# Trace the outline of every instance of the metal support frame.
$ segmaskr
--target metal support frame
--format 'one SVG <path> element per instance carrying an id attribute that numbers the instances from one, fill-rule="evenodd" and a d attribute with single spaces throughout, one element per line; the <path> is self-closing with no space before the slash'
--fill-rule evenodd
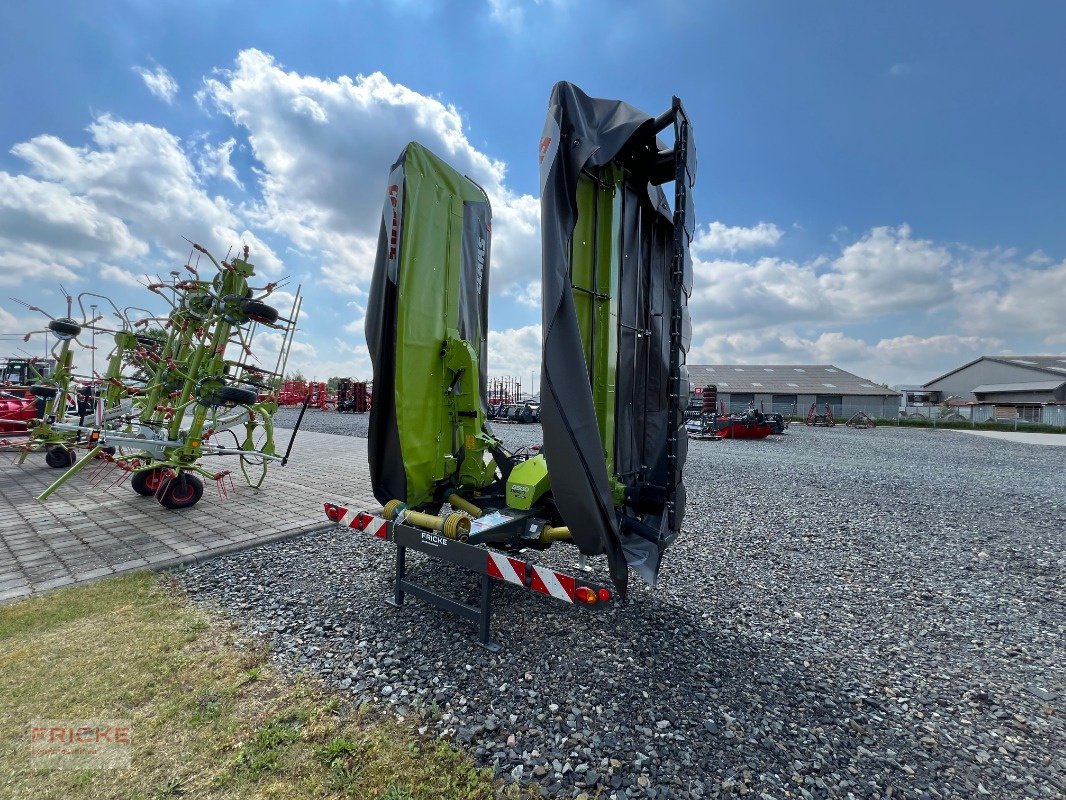
<path id="1" fill-rule="evenodd" d="M 488 574 L 481 573 L 480 601 L 478 605 L 467 604 L 434 592 L 407 579 L 406 558 L 406 546 L 397 543 L 396 548 L 394 582 L 394 597 L 384 601 L 397 609 L 403 605 L 406 594 L 410 594 L 428 604 L 459 617 L 477 623 L 479 633 L 478 644 L 490 652 L 499 652 L 503 646 L 492 639 L 490 630 L 491 622 L 492 580 Z"/>
<path id="2" fill-rule="evenodd" d="M 493 581 L 518 586 L 584 608 L 605 607 L 613 598 L 613 591 L 602 584 L 562 573 L 524 559 L 522 550 L 502 552 L 477 544 L 450 539 L 436 531 L 426 530 L 382 517 L 380 512 L 356 511 L 349 506 L 324 503 L 327 519 L 345 528 L 363 531 L 396 546 L 393 597 L 385 602 L 399 609 L 408 593 L 430 605 L 477 624 L 480 645 L 491 652 L 498 652 L 502 646 L 490 637 Z M 480 576 L 481 590 L 479 603 L 464 603 L 437 593 L 415 583 L 408 578 L 406 557 L 408 548 L 423 552 L 432 559 L 450 563 Z M 582 557 L 580 571 L 588 569 Z"/>

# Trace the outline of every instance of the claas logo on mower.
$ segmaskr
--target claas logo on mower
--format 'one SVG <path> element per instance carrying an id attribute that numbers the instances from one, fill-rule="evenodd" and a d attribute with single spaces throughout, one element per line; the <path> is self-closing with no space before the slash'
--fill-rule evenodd
<path id="1" fill-rule="evenodd" d="M 546 155 L 551 142 L 551 137 L 543 137 L 541 140 L 539 150 L 539 163 L 542 164 L 544 159 Z"/>
<path id="2" fill-rule="evenodd" d="M 398 184 L 391 184 L 388 189 L 388 196 L 392 209 L 392 216 L 390 229 L 389 248 L 388 258 L 392 260 L 396 259 L 398 252 L 399 220 L 398 206 L 399 188 Z"/>

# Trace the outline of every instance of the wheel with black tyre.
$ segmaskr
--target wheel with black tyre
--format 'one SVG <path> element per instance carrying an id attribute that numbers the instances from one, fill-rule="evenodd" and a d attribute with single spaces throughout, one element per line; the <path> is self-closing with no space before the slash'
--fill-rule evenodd
<path id="1" fill-rule="evenodd" d="M 258 401 L 258 394 L 253 390 L 240 387 L 226 386 L 218 390 L 216 396 L 220 403 L 230 403 L 238 405 L 252 405 Z"/>
<path id="2" fill-rule="evenodd" d="M 134 473 L 131 479 L 131 488 L 138 494 L 142 496 L 151 496 L 155 495 L 165 475 L 163 468 L 157 468 Z"/>
<path id="3" fill-rule="evenodd" d="M 220 376 L 213 375 L 209 375 L 200 379 L 196 384 L 193 391 L 193 395 L 197 402 L 205 406 L 211 407 L 219 405 L 223 403 L 219 396 L 221 391 L 226 387 L 224 379 Z"/>
<path id="4" fill-rule="evenodd" d="M 209 294 L 205 292 L 188 295 L 183 302 L 183 306 L 189 315 L 198 319 L 204 319 L 210 314 L 214 306 L 214 298 Z"/>
<path id="5" fill-rule="evenodd" d="M 158 491 L 157 497 L 161 505 L 169 509 L 176 510 L 188 508 L 194 505 L 201 499 L 204 489 L 203 483 L 197 476 L 182 472 L 179 476 L 165 478 Z"/>
<path id="6" fill-rule="evenodd" d="M 277 310 L 271 306 L 265 303 L 255 300 L 247 299 L 242 301 L 241 306 L 242 311 L 250 320 L 266 324 L 273 324 L 278 318 L 279 314 Z"/>
<path id="7" fill-rule="evenodd" d="M 46 453 L 46 463 L 49 467 L 67 469 L 75 463 L 76 459 L 76 455 L 74 451 L 62 446 L 49 447 Z"/>
<path id="8" fill-rule="evenodd" d="M 30 392 L 36 397 L 44 399 L 50 399 L 55 397 L 59 391 L 57 387 L 40 384 L 30 386 Z"/>
<path id="9" fill-rule="evenodd" d="M 68 318 L 50 320 L 47 326 L 49 330 L 53 333 L 61 340 L 71 339 L 79 335 L 82 329 L 80 325 Z"/>

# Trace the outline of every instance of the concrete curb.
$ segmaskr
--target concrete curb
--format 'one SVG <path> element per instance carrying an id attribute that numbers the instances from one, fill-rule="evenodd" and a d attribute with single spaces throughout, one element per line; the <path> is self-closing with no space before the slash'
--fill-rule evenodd
<path id="1" fill-rule="evenodd" d="M 317 533 L 337 527 L 335 523 L 326 523 L 291 531 L 282 532 L 265 537 L 242 542 L 237 542 L 212 550 L 175 557 L 162 562 L 128 570 L 114 573 L 115 576 L 147 568 L 154 572 L 161 572 L 208 561 L 246 550 L 295 538 L 312 533 Z"/>
<path id="2" fill-rule="evenodd" d="M 61 582 L 55 581 L 46 588 L 40 588 L 23 595 L 0 599 L 0 607 L 41 596 L 57 589 L 83 585 L 144 570 L 160 573 L 234 554 L 246 550 L 300 537 L 309 534 L 325 531 L 336 527 L 333 522 L 278 533 L 265 537 L 234 543 L 206 551 L 168 558 L 160 562 L 140 564 L 123 569 L 116 569 L 79 580 L 75 578 Z"/>

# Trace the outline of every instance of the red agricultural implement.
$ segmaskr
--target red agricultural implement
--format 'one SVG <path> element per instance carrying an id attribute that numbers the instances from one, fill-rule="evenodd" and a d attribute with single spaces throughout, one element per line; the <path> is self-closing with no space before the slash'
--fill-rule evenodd
<path id="1" fill-rule="evenodd" d="M 699 416 L 689 419 L 686 423 L 686 428 L 690 437 L 696 439 L 765 439 L 773 432 L 773 428 L 761 411 L 750 408 L 744 413 L 728 415 L 720 412 L 716 408 L 718 401 L 717 385 L 710 385 L 703 388 L 699 395 L 702 401 L 702 408 Z"/>
<path id="2" fill-rule="evenodd" d="M 16 433 L 27 434 L 31 423 L 37 416 L 37 399 L 31 392 L 9 391 L 2 391 L 0 395 L 0 433 Z"/>
<path id="3" fill-rule="evenodd" d="M 876 427 L 876 422 L 865 411 L 859 411 L 846 422 L 847 427 L 858 429 L 870 429 Z"/>
<path id="4" fill-rule="evenodd" d="M 509 405 L 519 403 L 522 398 L 521 381 L 517 378 L 507 376 L 490 379 L 488 386 L 488 405 L 493 406 Z"/>
<path id="5" fill-rule="evenodd" d="M 371 393 L 367 382 L 350 379 L 341 379 L 338 383 L 336 394 L 336 408 L 337 412 L 356 413 L 365 413 L 370 410 L 371 400 Z"/>
<path id="6" fill-rule="evenodd" d="M 831 405 L 828 403 L 824 404 L 825 414 L 817 414 L 817 403 L 812 403 L 809 409 L 805 422 L 806 426 L 829 427 L 834 427 L 836 423 L 833 414 Z"/>
<path id="7" fill-rule="evenodd" d="M 278 402 L 280 406 L 298 405 L 302 404 L 308 393 L 308 386 L 305 380 L 288 380 L 283 383 L 279 396 Z"/>
<path id="8" fill-rule="evenodd" d="M 328 384 L 323 382 L 313 382 L 308 384 L 307 396 L 309 399 L 308 406 L 325 411 L 331 406 L 335 404 L 335 397 L 331 395 L 328 390 Z"/>

